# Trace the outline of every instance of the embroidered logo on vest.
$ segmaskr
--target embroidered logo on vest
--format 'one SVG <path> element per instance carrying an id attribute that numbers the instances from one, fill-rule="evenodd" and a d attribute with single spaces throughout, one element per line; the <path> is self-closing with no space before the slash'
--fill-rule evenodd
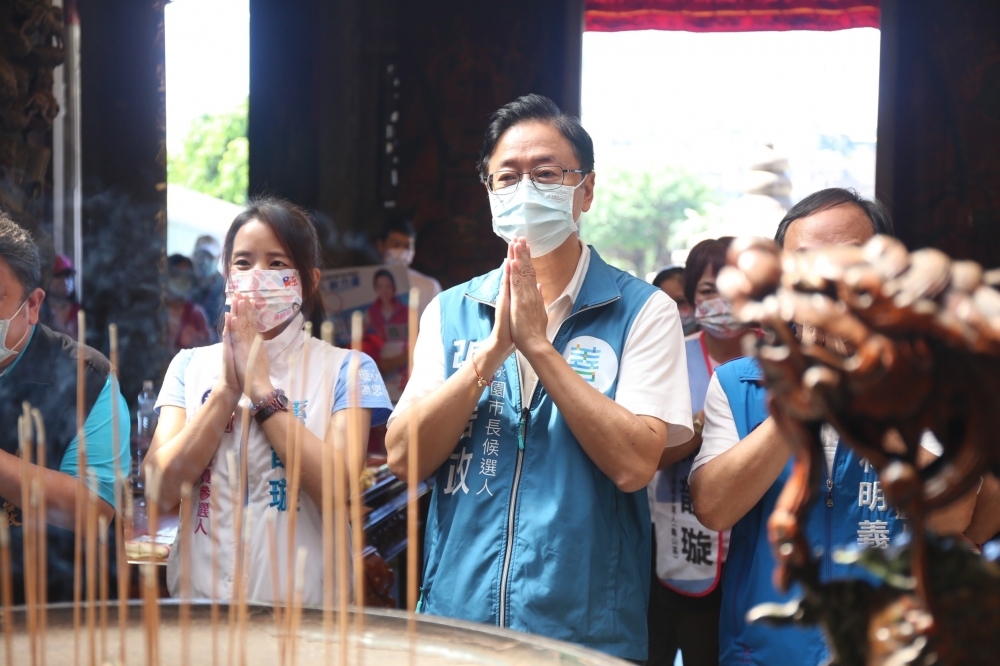
<path id="1" fill-rule="evenodd" d="M 580 336 L 571 340 L 565 349 L 563 355 L 572 369 L 592 386 L 602 393 L 606 392 L 612 385 L 617 375 L 619 363 L 616 354 L 608 343 L 603 340 L 590 336 Z"/>

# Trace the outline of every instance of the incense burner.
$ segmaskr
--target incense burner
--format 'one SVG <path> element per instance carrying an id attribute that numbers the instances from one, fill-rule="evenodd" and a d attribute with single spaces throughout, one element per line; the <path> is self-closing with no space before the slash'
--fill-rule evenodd
<path id="1" fill-rule="evenodd" d="M 217 605 L 217 622 L 213 623 L 211 604 L 203 602 L 190 605 L 190 624 L 187 633 L 180 628 L 180 603 L 172 600 L 159 603 L 157 660 L 150 662 L 141 601 L 130 603 L 125 634 L 125 664 L 244 664 L 245 666 L 285 664 L 344 664 L 342 647 L 346 646 L 347 664 L 408 664 L 420 665 L 473 664 L 534 665 L 574 663 L 583 666 L 610 666 L 627 663 L 568 643 L 494 627 L 430 616 L 417 616 L 411 641 L 406 613 L 382 610 L 350 611 L 347 615 L 348 632 L 346 644 L 340 641 L 338 613 L 333 612 L 333 630 L 325 633 L 323 611 L 304 609 L 296 636 L 293 660 L 284 633 L 278 630 L 272 607 L 250 605 L 245 630 L 229 622 L 230 606 Z M 47 664 L 74 664 L 74 650 L 79 646 L 81 663 L 119 664 L 118 606 L 112 602 L 107 607 L 108 631 L 100 630 L 99 608 L 95 609 L 95 630 L 87 631 L 84 610 L 81 631 L 74 633 L 73 608 L 70 603 L 47 606 L 47 634 L 43 645 Z M 26 616 L 24 607 L 14 609 L 14 663 L 32 663 L 28 634 L 24 631 Z"/>

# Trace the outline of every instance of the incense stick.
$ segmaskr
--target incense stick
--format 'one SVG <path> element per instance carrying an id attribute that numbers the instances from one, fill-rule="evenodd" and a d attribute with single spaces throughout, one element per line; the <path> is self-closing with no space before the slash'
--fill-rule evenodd
<path id="1" fill-rule="evenodd" d="M 143 565 L 144 582 L 145 586 L 144 609 L 144 616 L 147 635 L 147 666 L 159 666 L 159 645 L 158 640 L 159 614 L 157 580 L 155 557 L 155 539 L 158 529 L 158 508 L 162 471 L 154 466 L 149 472 L 146 485 L 147 494 L 148 532 L 151 539 L 149 555 Z"/>
<path id="2" fill-rule="evenodd" d="M 108 556 L 108 522 L 106 516 L 102 515 L 98 517 L 100 596 L 100 664 L 107 664 L 107 641 L 109 588 L 108 569 L 109 565 Z"/>
<path id="3" fill-rule="evenodd" d="M 327 428 L 323 439 L 321 453 L 321 476 L 322 492 L 321 503 L 323 558 L 323 615 L 324 663 L 328 666 L 332 663 L 333 608 L 335 603 L 334 582 L 334 527 L 333 468 L 332 442 L 335 428 L 327 421 Z M 321 336 L 323 343 L 332 347 L 333 339 L 333 327 L 331 322 L 324 322 L 321 327 Z M 330 395 L 328 380 L 330 374 L 324 367 L 323 397 Z M 328 351 L 327 347 L 323 347 L 324 354 Z"/>
<path id="4" fill-rule="evenodd" d="M 233 573 L 228 605 L 228 640 L 227 665 L 232 666 L 235 653 L 235 646 L 236 634 L 235 630 L 238 592 L 238 587 L 242 585 L 241 571 L 242 563 L 242 503 L 239 496 L 240 480 L 238 476 L 238 467 L 234 451 L 226 451 L 227 466 L 233 511 Z M 249 428 L 249 406 L 244 406 L 242 420 L 243 434 L 247 433 Z"/>
<path id="5" fill-rule="evenodd" d="M 290 424 L 286 429 L 285 436 L 285 458 L 284 462 L 286 499 L 285 507 L 286 511 L 285 536 L 285 567 L 283 583 L 284 587 L 281 591 L 275 591 L 275 599 L 283 598 L 286 617 L 283 629 L 286 641 L 285 649 L 288 649 L 290 614 L 293 601 L 293 547 L 294 541 L 291 537 L 290 525 L 292 518 L 289 514 L 291 496 L 289 485 L 291 481 L 291 472 L 294 468 L 295 459 L 294 440 L 294 425 Z M 294 356 L 291 356 L 288 363 L 288 372 L 287 385 L 289 394 L 293 391 L 296 365 Z M 287 659 L 287 654 L 282 656 L 282 660 Z"/>
<path id="6" fill-rule="evenodd" d="M 38 530 L 37 534 L 38 548 L 38 566 L 40 574 L 38 578 L 38 596 L 39 610 L 38 635 L 41 648 L 40 655 L 40 666 L 45 666 L 46 658 L 47 606 L 47 506 L 45 487 L 44 483 L 38 483 L 38 503 L 37 516 Z M 35 429 L 36 458 L 39 474 L 43 474 L 46 469 L 46 432 L 40 412 L 37 408 L 32 408 L 31 414 Z"/>
<path id="7" fill-rule="evenodd" d="M 118 587 L 119 655 L 119 662 L 124 665 L 126 657 L 126 633 L 128 608 L 127 603 L 129 576 L 129 567 L 125 553 L 125 528 L 123 524 L 125 481 L 123 477 L 120 453 L 120 428 L 118 399 L 120 392 L 118 378 L 119 352 L 117 324 L 112 323 L 109 327 L 109 331 L 112 390 L 111 395 L 113 464 L 114 468 L 116 566 Z"/>
<path id="8" fill-rule="evenodd" d="M 85 344 L 86 332 L 86 323 L 84 310 L 79 310 L 78 316 L 77 383 L 76 422 L 77 420 L 78 456 L 74 536 L 74 572 L 73 595 L 74 653 L 74 665 L 79 666 L 80 616 L 82 565 L 82 543 L 83 533 L 85 488 L 84 484 L 86 465 L 84 428 L 85 418 L 84 412 L 85 404 L 85 356 L 83 348 Z"/>
<path id="9" fill-rule="evenodd" d="M 31 424 L 29 403 L 22 404 L 23 414 L 18 417 L 18 439 L 21 473 L 21 496 L 20 500 L 22 531 L 22 573 L 24 584 L 27 634 L 32 665 L 37 663 L 37 648 L 35 615 L 37 610 L 35 594 L 35 587 L 37 580 L 35 569 L 35 556 L 34 517 L 31 508 L 31 487 L 34 476 L 32 468 L 32 448 L 30 438 Z"/>
<path id="10" fill-rule="evenodd" d="M 289 574 L 293 574 L 291 570 L 292 558 L 296 542 L 298 509 L 299 503 L 303 431 L 304 426 L 303 419 L 298 414 L 293 412 L 294 424 L 293 453 L 290 457 L 290 464 L 291 480 L 289 493 L 287 533 L 287 545 L 289 561 Z M 305 389 L 305 374 L 308 345 L 304 344 L 301 356 L 298 378 L 299 382 L 297 394 L 300 400 L 304 397 Z M 294 651 L 297 647 L 297 633 L 293 631 L 294 614 L 289 614 L 287 619 L 289 640 L 292 652 L 289 657 L 289 663 L 294 664 Z M 289 575 L 286 582 L 291 592 L 293 605 L 295 604 L 293 578 Z M 289 363 L 290 371 L 294 364 L 296 359 L 292 358 Z M 289 383 L 289 390 L 293 386 L 290 376 Z"/>
<path id="11" fill-rule="evenodd" d="M 219 613 L 218 602 L 218 536 L 217 538 L 219 503 L 219 492 L 211 493 L 210 500 L 211 557 L 211 589 L 210 616 L 212 631 L 212 666 L 218 666 L 218 617 Z"/>
<path id="12" fill-rule="evenodd" d="M 355 312 L 352 318 L 352 355 L 349 367 L 349 395 L 348 454 L 349 484 L 351 496 L 350 506 L 352 526 L 351 530 L 353 551 L 355 618 L 355 639 L 358 652 L 357 658 L 359 663 L 363 663 L 363 644 L 361 640 L 363 633 L 364 583 L 365 577 L 363 556 L 364 536 L 361 510 L 362 496 L 360 485 L 360 478 L 364 463 L 364 444 L 361 421 L 359 374 L 363 318 L 360 312 Z"/>
<path id="13" fill-rule="evenodd" d="M 241 666 L 246 666 L 246 629 L 248 616 L 247 597 L 247 588 L 248 580 L 242 579 L 248 576 L 249 541 L 252 537 L 252 520 L 253 514 L 252 509 L 247 508 L 244 517 L 243 533 L 244 537 L 242 552 L 243 561 L 241 565 L 241 572 L 243 577 L 239 582 L 240 588 L 238 598 L 238 615 L 237 619 L 238 641 L 238 658 L 237 663 Z"/>
<path id="14" fill-rule="evenodd" d="M 96 473 L 92 470 L 88 470 L 87 482 L 88 490 L 86 497 L 87 508 L 86 523 L 86 598 L 86 619 L 88 643 L 89 662 L 92 666 L 96 664 L 97 654 L 97 638 L 96 634 L 97 612 L 97 589 L 98 585 L 97 574 L 98 556 L 97 529 L 98 525 L 97 516 L 97 482 Z"/>
<path id="15" fill-rule="evenodd" d="M 294 604 L 290 616 L 292 620 L 291 627 L 291 634 L 289 638 L 289 642 L 291 646 L 291 652 L 289 666 L 295 666 L 297 654 L 298 638 L 299 628 L 301 619 L 305 580 L 305 567 L 307 555 L 307 550 L 305 546 L 298 547 L 296 559 L 294 587 Z"/>
<path id="16" fill-rule="evenodd" d="M 347 666 L 348 656 L 348 610 L 350 587 L 348 569 L 349 555 L 347 509 L 347 469 L 345 447 L 346 438 L 344 418 L 334 420 L 334 477 L 333 482 L 335 507 L 334 511 L 336 535 L 335 548 L 336 555 L 339 639 L 341 657 L 340 662 L 341 666 Z"/>
<path id="17" fill-rule="evenodd" d="M 418 499 L 419 479 L 418 462 L 419 461 L 417 403 L 410 405 L 411 412 L 408 421 L 407 466 L 407 587 L 406 607 L 409 612 L 407 624 L 409 644 L 409 655 L 411 664 L 415 657 L 417 587 L 418 565 Z M 409 295 L 408 362 L 408 378 L 412 376 L 418 324 L 419 289 L 412 288 Z"/>
<path id="18" fill-rule="evenodd" d="M 280 581 L 276 527 L 276 513 L 268 513 L 265 517 L 265 521 L 268 539 L 273 607 L 273 617 L 275 622 L 276 636 L 278 643 L 279 666 L 283 666 L 285 662 L 285 638 L 283 634 L 283 629 L 281 607 L 277 593 L 280 586 Z"/>
<path id="19" fill-rule="evenodd" d="M 38 501 L 40 481 L 37 474 L 30 480 L 29 503 L 31 510 L 31 517 L 33 524 L 32 549 L 32 583 L 34 599 L 34 611 L 31 615 L 34 629 L 33 634 L 29 638 L 33 655 L 33 664 L 42 664 L 45 646 L 41 640 L 40 627 L 40 619 L 42 608 L 39 591 L 40 585 L 40 578 L 38 568 L 38 537 L 39 533 L 38 526 Z"/>
<path id="20" fill-rule="evenodd" d="M 13 599 L 10 548 L 10 539 L 8 522 L 6 518 L 0 520 L 0 601 L 2 601 L 2 611 L 6 661 L 7 666 L 14 666 L 13 651 L 13 638 L 15 634 L 14 616 L 12 611 Z"/>
<path id="21" fill-rule="evenodd" d="M 181 636 L 181 664 L 190 664 L 190 613 L 191 591 L 191 536 L 192 484 L 186 481 L 181 484 L 180 497 L 180 519 L 179 523 L 180 537 L 179 536 L 181 565 L 180 580 L 180 593 L 181 599 L 179 611 L 179 621 Z"/>

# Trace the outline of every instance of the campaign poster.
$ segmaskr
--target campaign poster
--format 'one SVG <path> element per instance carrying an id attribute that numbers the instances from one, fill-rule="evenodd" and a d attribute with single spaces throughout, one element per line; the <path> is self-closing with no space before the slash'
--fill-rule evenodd
<path id="1" fill-rule="evenodd" d="M 360 312 L 364 318 L 362 348 L 377 363 L 392 402 L 398 401 L 406 382 L 408 368 L 409 276 L 405 265 L 374 265 L 347 268 L 329 269 L 322 272 L 320 286 L 328 320 L 334 324 L 334 341 L 337 346 L 346 348 L 351 345 L 351 321 L 354 312 Z"/>

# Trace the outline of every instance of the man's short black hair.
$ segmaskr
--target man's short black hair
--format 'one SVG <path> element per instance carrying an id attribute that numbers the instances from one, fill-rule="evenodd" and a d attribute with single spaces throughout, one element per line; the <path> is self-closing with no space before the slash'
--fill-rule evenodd
<path id="1" fill-rule="evenodd" d="M 0 256 L 7 264 L 14 276 L 21 286 L 25 297 L 41 285 L 41 265 L 38 250 L 29 233 L 10 219 L 4 212 L 0 209 Z"/>
<path id="2" fill-rule="evenodd" d="M 684 272 L 684 267 L 677 265 L 671 265 L 660 270 L 652 280 L 652 285 L 655 287 L 660 288 L 663 282 L 676 277 L 680 277 L 683 278 Z"/>
<path id="3" fill-rule="evenodd" d="M 378 238 L 384 243 L 388 238 L 391 233 L 400 233 L 412 238 L 416 238 L 416 232 L 409 215 L 398 213 L 393 213 L 386 216 L 383 222 L 382 228 Z"/>
<path id="4" fill-rule="evenodd" d="M 836 188 L 828 188 L 813 193 L 802 199 L 789 210 L 779 224 L 775 236 L 775 241 L 779 246 L 783 247 L 786 234 L 789 227 L 794 221 L 845 203 L 850 203 L 859 207 L 871 221 L 875 234 L 894 236 L 894 228 L 890 217 L 887 211 L 880 202 L 863 198 L 854 189 Z"/>
<path id="5" fill-rule="evenodd" d="M 491 115 L 484 139 L 479 161 L 479 173 L 481 181 L 485 182 L 488 176 L 489 163 L 498 142 L 505 132 L 517 124 L 532 121 L 548 122 L 555 126 L 569 142 L 582 170 L 589 173 L 594 167 L 594 153 L 593 142 L 590 136 L 582 126 L 578 118 L 564 114 L 554 102 L 548 98 L 537 94 L 530 94 L 521 97 L 501 107 Z"/>
<path id="6" fill-rule="evenodd" d="M 167 257 L 167 264 L 168 270 L 172 270 L 184 267 L 193 269 L 193 261 L 188 257 L 182 254 L 176 253 Z"/>

